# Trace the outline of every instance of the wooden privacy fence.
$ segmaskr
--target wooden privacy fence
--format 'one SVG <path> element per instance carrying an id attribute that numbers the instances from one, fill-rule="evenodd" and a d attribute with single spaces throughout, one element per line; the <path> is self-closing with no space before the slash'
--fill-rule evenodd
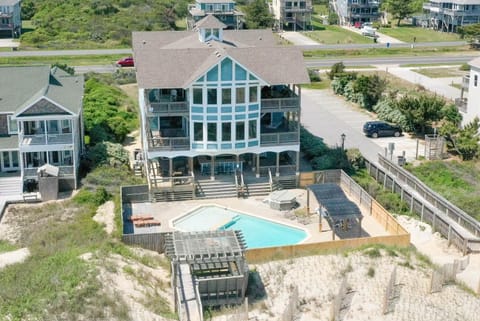
<path id="1" fill-rule="evenodd" d="M 433 191 L 417 178 L 407 171 L 379 154 L 379 166 L 366 159 L 366 164 L 369 174 L 377 180 L 384 188 L 400 195 L 401 199 L 409 205 L 411 211 L 418 214 L 422 220 L 431 224 L 433 229 L 448 239 L 449 243 L 453 244 L 465 254 L 469 251 L 480 251 L 480 223 L 439 195 Z"/>

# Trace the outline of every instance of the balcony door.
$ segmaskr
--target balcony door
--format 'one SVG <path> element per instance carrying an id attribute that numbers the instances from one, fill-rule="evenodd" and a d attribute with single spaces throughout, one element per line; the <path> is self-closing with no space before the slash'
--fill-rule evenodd
<path id="1" fill-rule="evenodd" d="M 3 151 L 1 154 L 1 170 L 4 172 L 10 171 L 14 171 L 19 169 L 19 156 L 18 151 Z"/>
<path id="2" fill-rule="evenodd" d="M 27 121 L 23 123 L 25 136 L 26 135 L 33 135 L 44 134 L 45 132 L 45 122 L 43 121 Z"/>

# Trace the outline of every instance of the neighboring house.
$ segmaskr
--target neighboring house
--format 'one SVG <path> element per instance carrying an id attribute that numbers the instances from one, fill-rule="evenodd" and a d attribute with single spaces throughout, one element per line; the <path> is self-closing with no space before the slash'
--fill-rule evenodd
<path id="1" fill-rule="evenodd" d="M 190 30 L 194 28 L 196 23 L 210 14 L 215 16 L 218 19 L 225 24 L 228 29 L 243 29 L 243 18 L 244 14 L 236 9 L 236 3 L 232 0 L 196 0 L 194 4 L 190 4 L 188 8 L 187 27 Z"/>
<path id="2" fill-rule="evenodd" d="M 139 101 L 141 116 L 142 143 L 147 175 L 151 187 L 165 179 L 183 175 L 203 177 L 213 181 L 217 175 L 233 178 L 239 171 L 254 177 L 268 177 L 270 170 L 273 177 L 288 174 L 299 175 L 300 143 L 300 84 L 310 82 L 301 51 L 294 47 L 279 47 L 271 30 L 223 30 L 226 26 L 213 16 L 209 15 L 197 23 L 197 31 L 134 32 L 132 41 L 139 89 Z"/>
<path id="3" fill-rule="evenodd" d="M 457 32 L 457 27 L 470 24 L 480 23 L 480 0 L 430 0 L 423 4 L 423 8 L 427 15 L 424 25 L 425 27 L 429 27 L 438 30 L 448 32 Z"/>
<path id="4" fill-rule="evenodd" d="M 22 23 L 21 22 L 21 9 L 20 4 L 21 0 L 0 0 L 0 36 L 15 37 L 19 37 L 21 34 Z"/>
<path id="5" fill-rule="evenodd" d="M 477 58 L 469 62 L 470 68 L 470 74 L 463 78 L 461 93 L 461 97 L 456 100 L 456 104 L 458 108 L 462 115 L 462 126 L 472 121 L 476 117 L 480 117 L 480 58 Z"/>
<path id="6" fill-rule="evenodd" d="M 310 0 L 273 0 L 271 4 L 271 9 L 279 28 L 282 29 L 285 27 L 295 30 L 299 28 L 303 30 L 307 30 L 311 28 L 311 18 L 313 10 L 312 1 Z"/>
<path id="7" fill-rule="evenodd" d="M 78 185 L 78 176 L 79 158 L 84 146 L 82 120 L 83 76 L 72 76 L 60 69 L 47 66 L 24 66 L 20 67 L 0 67 L 0 172 L 16 172 L 20 174 L 23 183 L 37 181 L 38 176 L 37 169 L 46 163 L 59 167 L 59 190 L 66 190 L 76 189 Z"/>
<path id="8" fill-rule="evenodd" d="M 378 20 L 381 15 L 380 10 L 381 0 L 330 0 L 330 5 L 337 14 L 339 18 L 339 23 L 342 25 L 360 26 L 363 22 L 373 22 Z"/>

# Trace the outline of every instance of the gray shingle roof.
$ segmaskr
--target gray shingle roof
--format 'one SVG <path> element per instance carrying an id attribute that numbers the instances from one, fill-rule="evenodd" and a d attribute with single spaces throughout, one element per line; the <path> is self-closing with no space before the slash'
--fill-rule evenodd
<path id="1" fill-rule="evenodd" d="M 468 63 L 469 65 L 478 69 L 480 69 L 480 57 L 476 58 L 472 60 Z"/>
<path id="2" fill-rule="evenodd" d="M 224 30 L 224 42 L 212 41 L 205 43 L 201 42 L 197 32 L 192 31 L 140 32 L 134 32 L 132 41 L 137 72 L 137 79 L 140 88 L 186 88 L 194 81 L 216 63 L 228 56 L 236 60 L 270 85 L 292 83 L 298 84 L 310 82 L 304 63 L 302 53 L 297 48 L 277 46 L 274 36 L 270 30 Z"/>
<path id="3" fill-rule="evenodd" d="M 52 69 L 48 66 L 21 66 L 19 67 L 0 67 L 0 112 L 19 112 L 34 102 L 42 97 L 46 97 L 58 104 L 64 107 L 74 114 L 78 114 L 82 107 L 83 91 L 83 76 L 71 76 L 62 70 L 55 68 Z"/>
<path id="4" fill-rule="evenodd" d="M 223 29 L 227 27 L 226 25 L 214 17 L 213 15 L 209 14 L 207 16 L 198 21 L 195 25 L 196 28 L 212 28 Z"/>

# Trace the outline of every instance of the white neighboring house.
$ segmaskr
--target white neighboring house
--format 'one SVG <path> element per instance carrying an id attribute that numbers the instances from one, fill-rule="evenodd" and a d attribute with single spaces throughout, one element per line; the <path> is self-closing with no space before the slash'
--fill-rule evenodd
<path id="1" fill-rule="evenodd" d="M 302 30 L 309 30 L 311 27 L 311 18 L 313 11 L 312 0 L 273 0 L 271 3 L 271 10 L 278 25 L 281 30 L 287 25 L 291 26 L 294 31 L 298 28 Z"/>
<path id="2" fill-rule="evenodd" d="M 438 30 L 446 32 L 456 32 L 458 27 L 459 27 L 480 22 L 480 0 L 428 0 L 423 5 L 423 9 L 427 17 L 426 26 Z"/>
<path id="3" fill-rule="evenodd" d="M 0 35 L 5 34 L 12 37 L 20 37 L 22 25 L 21 20 L 21 5 L 20 7 L 21 0 L 0 0 Z"/>
<path id="4" fill-rule="evenodd" d="M 82 120 L 83 99 L 84 83 L 83 76 L 73 76 L 60 69 L 47 66 L 23 66 L 19 67 L 0 67 L 0 176 L 4 173 L 11 172 L 20 176 L 19 184 L 38 179 L 37 169 L 45 164 L 56 165 L 59 169 L 59 190 L 70 190 L 78 188 L 78 172 L 80 156 L 84 146 L 84 140 Z"/>
<path id="5" fill-rule="evenodd" d="M 462 126 L 472 121 L 476 117 L 480 117 L 480 57 L 469 62 L 470 68 L 470 74 L 465 76 L 464 77 L 462 82 L 461 97 L 456 99 L 455 102 L 463 118 L 462 121 Z"/>

